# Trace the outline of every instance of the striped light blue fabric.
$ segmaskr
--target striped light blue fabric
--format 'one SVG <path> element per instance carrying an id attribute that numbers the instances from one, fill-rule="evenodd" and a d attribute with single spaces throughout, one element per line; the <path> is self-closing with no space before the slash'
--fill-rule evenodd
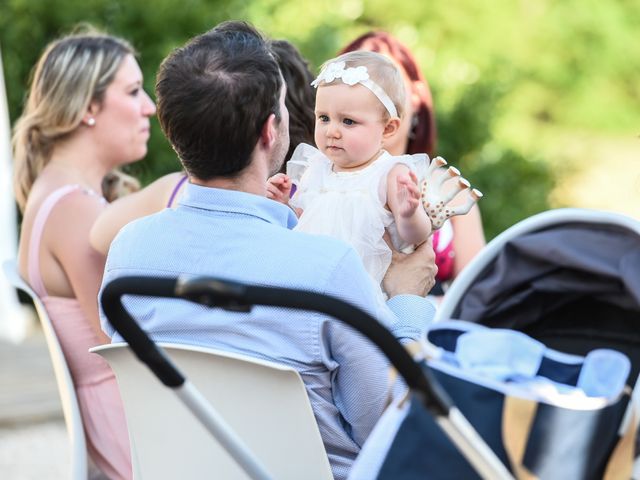
<path id="1" fill-rule="evenodd" d="M 116 278 L 128 275 L 171 276 L 180 274 L 214 276 L 252 284 L 308 289 L 347 300 L 376 316 L 401 340 L 420 338 L 433 316 L 435 310 L 426 299 L 409 295 L 396 296 L 385 305 L 376 307 L 375 292 L 359 257 L 349 246 L 337 240 L 290 230 L 297 222 L 290 209 L 279 203 L 248 193 L 210 188 L 188 184 L 177 209 L 168 209 L 127 225 L 115 239 L 108 256 L 103 285 Z M 129 296 L 124 298 L 126 307 L 156 341 L 187 343 L 231 351 L 277 362 L 297 368 L 304 380 L 336 480 L 345 479 L 352 463 L 383 410 L 388 394 L 387 360 L 366 340 L 341 323 L 320 314 L 276 308 L 256 307 L 248 314 L 209 309 L 185 301 Z M 121 340 L 101 312 L 102 327 L 116 342 Z"/>

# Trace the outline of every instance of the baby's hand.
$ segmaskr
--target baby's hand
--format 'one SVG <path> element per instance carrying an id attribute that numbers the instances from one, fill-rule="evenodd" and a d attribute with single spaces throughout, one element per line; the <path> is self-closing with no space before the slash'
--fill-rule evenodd
<path id="1" fill-rule="evenodd" d="M 401 174 L 396 177 L 397 187 L 397 196 L 400 216 L 404 218 L 409 218 L 415 213 L 421 202 L 421 193 L 418 187 L 418 181 L 414 171 L 409 171 L 408 174 Z"/>
<path id="2" fill-rule="evenodd" d="M 279 173 L 267 179 L 267 198 L 277 201 L 284 204 L 288 204 L 289 199 L 292 186 L 292 182 L 287 174 Z"/>

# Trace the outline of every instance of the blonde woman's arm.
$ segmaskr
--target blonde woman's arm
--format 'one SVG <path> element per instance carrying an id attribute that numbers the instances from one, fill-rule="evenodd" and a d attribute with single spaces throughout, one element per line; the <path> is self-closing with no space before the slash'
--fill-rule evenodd
<path id="1" fill-rule="evenodd" d="M 90 235 L 90 243 L 96 250 L 106 256 L 112 241 L 123 226 L 137 219 L 160 211 L 166 207 L 173 191 L 184 176 L 183 172 L 175 172 L 161 177 L 139 191 L 118 199 L 107 206 L 93 225 Z"/>
<path id="2" fill-rule="evenodd" d="M 51 212 L 42 240 L 43 247 L 50 251 L 52 258 L 50 262 L 41 262 L 41 273 L 49 295 L 69 297 L 77 300 L 86 318 L 102 343 L 110 341 L 101 330 L 98 313 L 97 297 L 105 265 L 105 257 L 90 246 L 89 233 L 94 222 L 104 208 L 104 204 L 95 196 L 79 191 L 61 200 Z"/>

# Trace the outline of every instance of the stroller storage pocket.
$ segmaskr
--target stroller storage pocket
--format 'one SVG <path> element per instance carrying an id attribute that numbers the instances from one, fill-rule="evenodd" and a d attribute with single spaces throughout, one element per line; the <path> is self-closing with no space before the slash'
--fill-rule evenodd
<path id="1" fill-rule="evenodd" d="M 610 350 L 599 350 L 586 357 L 565 354 L 551 350 L 520 332 L 492 330 L 477 324 L 450 320 L 433 325 L 427 333 L 430 349 L 440 354 L 422 363 L 423 368 L 431 371 L 457 407 L 516 478 L 573 479 L 629 478 L 633 459 L 632 450 L 635 420 L 626 415 L 630 390 L 625 386 L 629 372 L 629 361 L 623 354 Z M 470 479 L 479 477 L 445 435 L 419 401 L 404 402 L 398 398 L 387 410 L 367 441 L 352 471 L 351 479 Z M 610 463 L 614 458 L 617 463 L 615 477 Z"/>

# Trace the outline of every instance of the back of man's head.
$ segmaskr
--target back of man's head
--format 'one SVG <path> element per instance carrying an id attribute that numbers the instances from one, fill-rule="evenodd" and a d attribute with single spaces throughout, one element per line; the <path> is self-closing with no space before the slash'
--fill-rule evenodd
<path id="1" fill-rule="evenodd" d="M 156 82 L 157 112 L 161 127 L 181 160 L 188 174 L 201 180 L 209 180 L 215 177 L 234 177 L 250 163 L 252 152 L 257 143 L 263 126 L 270 115 L 274 113 L 279 123 L 281 117 L 279 102 L 282 80 L 278 65 L 262 35 L 249 24 L 242 22 L 225 22 L 192 40 L 185 46 L 174 51 L 165 59 L 160 67 Z"/>

